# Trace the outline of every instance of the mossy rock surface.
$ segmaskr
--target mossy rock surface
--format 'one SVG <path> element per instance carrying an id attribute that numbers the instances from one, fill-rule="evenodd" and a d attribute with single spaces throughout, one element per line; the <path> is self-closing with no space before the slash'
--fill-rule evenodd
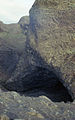
<path id="1" fill-rule="evenodd" d="M 36 0 L 33 6 L 30 11 L 30 31 L 28 36 L 30 35 L 29 39 L 30 39 L 29 43 L 31 47 L 35 49 L 50 67 L 51 63 L 52 64 L 56 74 L 61 80 L 61 81 L 67 88 L 71 94 L 74 99 L 75 97 L 75 88 L 73 84 L 74 81 L 75 83 L 75 61 L 74 63 L 75 55 L 75 18 L 75 1 L 73 0 L 52 0 Z"/>

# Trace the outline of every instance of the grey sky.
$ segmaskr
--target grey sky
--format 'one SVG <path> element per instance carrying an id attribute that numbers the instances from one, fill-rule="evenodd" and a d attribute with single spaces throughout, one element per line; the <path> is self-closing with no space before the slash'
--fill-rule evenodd
<path id="1" fill-rule="evenodd" d="M 10 23 L 18 22 L 21 17 L 27 15 L 29 15 L 29 10 L 34 2 L 36 0 L 0 0 L 0 21 L 2 21 L 7 24 Z"/>

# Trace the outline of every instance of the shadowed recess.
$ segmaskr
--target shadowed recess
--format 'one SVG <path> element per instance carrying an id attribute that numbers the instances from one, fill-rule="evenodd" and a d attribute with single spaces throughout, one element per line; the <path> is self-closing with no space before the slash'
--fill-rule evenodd
<path id="1" fill-rule="evenodd" d="M 29 89 L 29 90 L 22 93 L 28 96 L 39 97 L 37 96 L 43 95 L 43 93 L 50 99 L 54 102 L 63 102 L 61 101 L 68 102 L 73 102 L 73 101 L 68 91 L 59 80 L 55 74 L 54 75 L 53 71 L 50 71 L 45 68 L 39 67 L 37 67 L 35 71 L 29 76 L 26 76 L 31 78 L 29 79 L 34 79 L 34 81 L 30 84 Z"/>

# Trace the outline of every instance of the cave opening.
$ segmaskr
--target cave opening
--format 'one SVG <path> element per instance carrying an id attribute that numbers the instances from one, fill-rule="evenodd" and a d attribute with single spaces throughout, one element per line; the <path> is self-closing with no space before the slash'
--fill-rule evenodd
<path id="1" fill-rule="evenodd" d="M 54 73 L 54 72 L 49 70 L 45 68 L 40 67 L 36 67 L 35 71 L 33 72 L 32 73 L 30 79 L 33 81 L 30 88 L 28 92 L 26 92 L 26 94 L 34 97 L 34 96 L 37 97 L 44 94 L 41 92 L 44 92 L 47 97 L 54 102 L 65 102 L 65 103 L 69 102 L 73 102 L 73 100 L 67 89 L 67 87 L 66 89 L 62 83 L 61 83 L 59 79 Z"/>
<path id="2" fill-rule="evenodd" d="M 64 87 L 64 86 L 61 82 L 61 81 L 56 75 L 54 72 L 46 68 L 40 67 L 36 67 L 33 71 L 29 72 L 31 73 L 27 75 L 28 76 L 22 77 L 20 81 L 22 81 L 23 87 L 24 90 L 22 91 L 18 91 L 13 89 L 11 90 L 9 86 L 9 88 L 5 87 L 7 90 L 8 91 L 15 91 L 19 93 L 21 95 L 23 95 L 31 97 L 36 97 L 43 96 L 43 95 L 49 98 L 51 101 L 56 102 L 65 102 L 65 103 L 69 102 L 73 102 L 73 100 L 66 87 Z M 15 82 L 13 83 L 15 86 L 19 84 L 18 80 L 15 84 Z M 12 85 L 11 83 L 10 86 Z"/>

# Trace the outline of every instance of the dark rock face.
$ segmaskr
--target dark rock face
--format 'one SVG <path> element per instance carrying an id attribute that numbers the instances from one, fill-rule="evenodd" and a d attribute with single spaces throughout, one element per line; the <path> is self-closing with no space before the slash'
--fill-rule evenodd
<path id="1" fill-rule="evenodd" d="M 7 25 L 2 23 L 1 21 L 0 23 L 0 84 L 1 84 L 10 78 L 11 75 L 16 68 L 16 64 L 18 63 L 20 57 L 24 50 L 26 38 L 26 35 L 23 33 L 28 30 L 26 29 L 21 28 L 20 23 L 15 24 L 11 24 Z M 28 23 L 26 20 L 27 24 L 28 24 Z M 22 25 L 22 20 L 21 23 Z"/>
<path id="2" fill-rule="evenodd" d="M 18 63 L 19 58 L 19 54 L 15 51 L 14 51 L 11 49 L 9 47 L 7 51 L 0 51 L 0 83 L 4 82 L 5 81 L 10 78 L 10 77 L 12 73 L 15 69 L 16 67 L 17 62 Z M 5 50 L 6 50 L 6 49 L 5 48 Z"/>

